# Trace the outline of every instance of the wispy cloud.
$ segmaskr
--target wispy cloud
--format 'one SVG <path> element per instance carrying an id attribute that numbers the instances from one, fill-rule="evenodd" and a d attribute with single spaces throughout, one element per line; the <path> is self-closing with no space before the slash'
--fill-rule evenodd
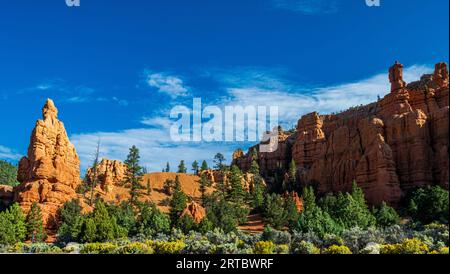
<path id="1" fill-rule="evenodd" d="M 228 95 L 226 100 L 221 103 L 226 104 L 230 104 L 268 106 L 278 106 L 279 110 L 279 119 L 281 123 L 289 126 L 295 124 L 301 115 L 314 111 L 326 114 L 337 112 L 353 107 L 376 101 L 378 96 L 384 96 L 390 91 L 390 85 L 387 73 L 380 73 L 362 80 L 351 83 L 345 83 L 317 88 L 305 86 L 281 79 L 276 75 L 271 75 L 269 71 L 254 72 L 241 72 L 241 75 L 248 75 L 250 79 L 241 78 L 238 82 L 231 80 L 233 77 L 223 77 L 224 85 L 228 82 L 230 87 L 227 90 Z M 424 74 L 433 72 L 432 66 L 415 65 L 405 69 L 404 74 L 405 81 L 409 82 L 417 80 Z M 232 75 L 239 72 L 233 71 Z"/>
<path id="2" fill-rule="evenodd" d="M 185 85 L 183 81 L 180 77 L 172 75 L 165 73 L 158 73 L 146 72 L 146 81 L 149 86 L 156 89 L 159 92 L 164 93 L 168 95 L 173 98 L 184 96 L 188 96 L 188 89 Z"/>
<path id="3" fill-rule="evenodd" d="M 323 114 L 341 111 L 351 107 L 369 103 L 377 100 L 377 96 L 383 96 L 391 90 L 387 73 L 380 73 L 362 80 L 353 82 L 320 87 L 303 86 L 299 83 L 292 82 L 283 78 L 283 72 L 259 68 L 241 68 L 227 71 L 225 70 L 211 74 L 220 84 L 225 92 L 225 96 L 219 98 L 213 103 L 221 108 L 227 105 L 254 106 L 279 106 L 279 120 L 284 127 L 294 126 L 302 115 L 313 111 L 317 111 Z M 142 164 L 152 171 L 159 171 L 168 160 L 172 166 L 176 166 L 182 159 L 189 163 L 195 160 L 206 160 L 210 162 L 215 153 L 220 152 L 230 158 L 233 151 L 240 146 L 247 147 L 252 144 L 245 142 L 235 142 L 231 143 L 219 142 L 172 142 L 170 136 L 170 128 L 172 124 L 167 112 L 163 111 L 158 115 L 141 118 L 143 127 L 112 132 L 100 132 L 76 134 L 70 137 L 77 149 L 84 169 L 92 162 L 94 151 L 98 140 L 101 139 L 101 156 L 109 158 L 122 160 L 126 158 L 130 146 L 135 145 L 140 148 Z M 432 72 L 433 68 L 429 66 L 415 65 L 405 69 L 404 74 L 405 81 L 410 82 L 419 79 L 421 75 Z"/>
<path id="4" fill-rule="evenodd" d="M 50 80 L 46 80 L 39 83 L 34 86 L 27 88 L 23 89 L 18 93 L 23 93 L 38 92 L 41 94 L 45 94 L 45 96 L 50 97 L 59 101 L 72 104 L 77 104 L 99 102 L 111 102 L 119 104 L 121 106 L 127 106 L 130 104 L 127 100 L 105 94 L 101 95 L 97 89 L 83 85 L 74 85 L 69 83 L 62 79 L 54 79 Z"/>
<path id="5" fill-rule="evenodd" d="M 11 160 L 16 161 L 20 159 L 22 155 L 19 154 L 15 152 L 11 149 L 7 147 L 0 145 L 0 159 L 5 160 Z"/>
<path id="6" fill-rule="evenodd" d="M 338 7 L 339 1 L 337 0 L 271 0 L 274 7 L 280 9 L 289 10 L 294 12 L 298 12 L 304 14 L 325 14 L 334 13 L 339 10 L 339 5 Z"/>

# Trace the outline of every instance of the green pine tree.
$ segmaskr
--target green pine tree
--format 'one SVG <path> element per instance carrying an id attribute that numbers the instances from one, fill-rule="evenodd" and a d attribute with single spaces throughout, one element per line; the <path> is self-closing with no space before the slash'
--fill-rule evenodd
<path id="1" fill-rule="evenodd" d="M 169 204 L 170 210 L 170 216 L 172 224 L 174 225 L 177 223 L 180 216 L 183 211 L 186 207 L 187 203 L 187 198 L 186 194 L 182 191 L 181 184 L 179 180 L 179 179 L 178 175 L 175 180 L 175 185 L 173 194 Z"/>
<path id="2" fill-rule="evenodd" d="M 204 160 L 203 159 L 201 167 L 201 171 L 205 171 L 209 169 L 207 162 Z"/>
<path id="3" fill-rule="evenodd" d="M 39 206 L 36 202 L 34 202 L 31 207 L 26 219 L 27 231 L 27 235 L 29 240 L 30 239 L 32 243 L 38 242 L 42 242 L 45 238 L 46 236 L 43 225 L 43 218 L 40 207 Z"/>
<path id="4" fill-rule="evenodd" d="M 197 161 L 195 160 L 192 164 L 192 169 L 195 175 L 197 175 L 199 172 L 199 165 Z"/>
<path id="5" fill-rule="evenodd" d="M 229 182 L 230 180 L 230 186 L 231 188 L 230 193 L 230 197 L 231 201 L 236 202 L 234 203 L 242 204 L 244 200 L 246 194 L 243 188 L 242 183 L 242 174 L 239 168 L 235 165 L 234 164 L 231 168 L 230 177 Z"/>
<path id="6" fill-rule="evenodd" d="M 206 175 L 207 174 L 202 174 L 200 179 L 199 186 L 201 194 L 201 199 L 203 207 L 205 205 L 206 195 L 206 191 L 207 187 L 209 184 L 208 179 Z"/>
<path id="7" fill-rule="evenodd" d="M 170 165 L 168 161 L 166 164 L 165 172 L 168 172 L 166 173 L 170 172 Z"/>
<path id="8" fill-rule="evenodd" d="M 141 184 L 143 175 L 142 168 L 139 164 L 139 158 L 140 160 L 139 151 L 136 146 L 132 146 L 129 151 L 126 161 L 124 162 L 127 167 L 125 175 L 125 179 L 124 184 L 130 186 L 130 203 L 135 206 L 138 202 L 138 198 L 142 195 L 140 191 L 143 188 Z"/>
<path id="9" fill-rule="evenodd" d="M 187 172 L 187 168 L 186 168 L 184 160 L 181 160 L 179 165 L 178 168 L 178 173 L 185 173 Z"/>

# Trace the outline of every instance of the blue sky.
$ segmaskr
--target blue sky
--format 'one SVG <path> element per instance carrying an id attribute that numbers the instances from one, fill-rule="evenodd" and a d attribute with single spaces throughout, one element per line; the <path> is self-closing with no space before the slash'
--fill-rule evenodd
<path id="1" fill-rule="evenodd" d="M 71 140 L 75 144 L 84 168 L 91 162 L 97 139 L 102 140 L 101 156 L 123 160 L 130 145 L 135 144 L 140 148 L 143 163 L 149 170 L 160 171 L 167 160 L 175 167 L 179 160 L 211 160 L 215 152 L 223 152 L 228 157 L 236 147 L 247 147 L 250 143 L 173 143 L 168 137 L 168 111 L 176 104 L 191 106 L 193 96 L 202 98 L 204 105 L 251 104 L 267 105 L 276 102 L 280 110 L 280 121 L 287 127 L 293 126 L 301 115 L 315 110 L 328 113 L 367 103 L 388 92 L 387 68 L 397 59 L 406 66 L 405 78 L 411 81 L 432 70 L 434 62 L 448 61 L 449 43 L 448 30 L 448 0 L 382 0 L 380 7 L 367 7 L 364 0 L 216 0 L 151 0 L 81 0 L 81 7 L 68 8 L 63 0 L 2 0 L 0 12 L 0 113 L 3 117 L 0 138 L 0 158 L 14 162 L 25 154 L 34 123 L 41 115 L 41 108 L 47 97 L 54 99 Z"/>

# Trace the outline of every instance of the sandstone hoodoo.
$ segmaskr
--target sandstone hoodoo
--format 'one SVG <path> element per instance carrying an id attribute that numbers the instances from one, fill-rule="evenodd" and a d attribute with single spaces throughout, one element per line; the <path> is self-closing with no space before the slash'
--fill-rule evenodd
<path id="1" fill-rule="evenodd" d="M 186 216 L 190 216 L 196 223 L 200 223 L 205 217 L 206 216 L 206 212 L 205 210 L 202 206 L 197 203 L 193 201 L 194 202 L 189 203 L 183 212 L 182 211 L 181 217 Z"/>
<path id="2" fill-rule="evenodd" d="M 280 171 L 285 172 L 289 162 L 293 159 L 296 163 L 300 186 L 316 185 L 320 193 L 343 191 L 349 191 L 354 181 L 364 189 L 367 200 L 372 204 L 378 204 L 385 201 L 395 206 L 409 189 L 429 185 L 440 185 L 448 189 L 449 171 L 449 77 L 446 63 L 436 63 L 434 74 L 423 75 L 419 81 L 408 84 L 403 80 L 403 66 L 397 61 L 389 70 L 389 80 L 391 84 L 391 92 L 377 102 L 345 111 L 335 115 L 321 115 L 315 112 L 301 117 L 298 123 L 296 132 L 281 140 L 278 151 L 271 153 L 259 153 L 258 158 L 261 171 L 268 182 L 272 182 L 275 174 Z M 249 169 L 253 157 L 252 152 L 257 146 L 244 155 L 233 160 L 245 171 Z"/>
<path id="3" fill-rule="evenodd" d="M 119 185 L 124 180 L 125 176 L 126 169 L 126 165 L 121 162 L 122 161 L 114 160 L 102 159 L 102 161 L 98 164 L 97 169 L 95 175 L 94 169 L 91 168 L 87 170 L 86 176 L 91 183 L 97 175 L 97 185 L 100 190 L 106 193 L 110 193 L 113 192 L 115 186 Z"/>
<path id="4" fill-rule="evenodd" d="M 80 162 L 75 148 L 70 142 L 63 123 L 58 120 L 58 111 L 52 100 L 48 99 L 42 110 L 43 120 L 38 120 L 31 135 L 28 151 L 28 155 L 20 160 L 18 172 L 18 180 L 21 184 L 15 189 L 15 195 L 14 199 L 22 208 L 27 213 L 34 202 L 38 203 L 42 211 L 44 224 L 47 229 L 52 229 L 56 228 L 57 222 L 57 214 L 58 210 L 64 203 L 73 199 L 77 198 L 76 189 L 80 183 Z"/>

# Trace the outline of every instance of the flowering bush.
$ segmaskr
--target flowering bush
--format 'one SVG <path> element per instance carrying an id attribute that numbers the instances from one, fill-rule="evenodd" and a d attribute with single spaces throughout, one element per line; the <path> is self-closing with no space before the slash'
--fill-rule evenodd
<path id="1" fill-rule="evenodd" d="M 260 241 L 255 244 L 254 251 L 255 254 L 272 254 L 274 253 L 275 245 L 273 242 L 269 241 Z"/>
<path id="2" fill-rule="evenodd" d="M 116 250 L 118 247 L 118 245 L 114 243 L 108 242 L 104 243 L 89 243 L 83 244 L 80 253 L 85 254 L 113 254 Z"/>
<path id="3" fill-rule="evenodd" d="M 401 242 L 402 243 L 396 244 L 391 244 L 383 245 L 381 248 L 380 253 L 383 254 L 426 254 L 430 251 L 429 250 L 428 246 L 417 238 L 414 238 L 410 239 L 406 239 Z"/>
<path id="4" fill-rule="evenodd" d="M 323 254 L 352 254 L 351 250 L 346 246 L 342 245 L 341 246 L 335 245 L 333 245 L 327 248 L 322 251 Z"/>
<path id="5" fill-rule="evenodd" d="M 182 250 L 186 247 L 186 244 L 182 241 L 180 240 L 176 240 L 178 241 L 156 241 L 151 245 L 154 249 L 156 254 L 180 254 Z"/>

